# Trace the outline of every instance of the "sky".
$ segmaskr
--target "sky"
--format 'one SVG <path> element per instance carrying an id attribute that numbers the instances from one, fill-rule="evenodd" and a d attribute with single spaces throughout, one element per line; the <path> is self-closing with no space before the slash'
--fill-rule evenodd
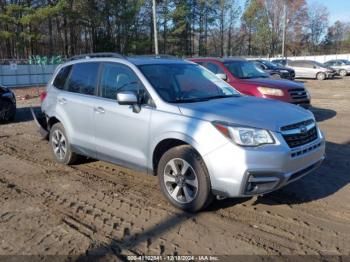
<path id="1" fill-rule="evenodd" d="M 329 11 L 330 15 L 329 16 L 329 23 L 332 24 L 336 21 L 339 20 L 345 22 L 350 22 L 350 0 L 307 0 L 308 4 L 312 4 L 313 2 L 317 2 L 327 7 Z"/>
<path id="2" fill-rule="evenodd" d="M 350 22 L 350 0 L 306 0 L 308 4 L 312 4 L 313 2 L 317 2 L 325 6 L 326 6 L 329 11 L 329 24 L 332 25 L 335 21 L 339 20 L 345 22 Z M 238 0 L 239 3 L 243 6 L 245 2 L 245 0 Z"/>

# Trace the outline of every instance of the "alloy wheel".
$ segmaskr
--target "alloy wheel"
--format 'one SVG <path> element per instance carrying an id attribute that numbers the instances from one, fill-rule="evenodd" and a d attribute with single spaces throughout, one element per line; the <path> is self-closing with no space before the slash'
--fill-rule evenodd
<path id="1" fill-rule="evenodd" d="M 59 130 L 55 130 L 52 136 L 52 145 L 55 156 L 59 159 L 62 160 L 65 158 L 67 152 L 67 148 L 66 139 L 63 133 Z"/>
<path id="2" fill-rule="evenodd" d="M 170 196 L 176 201 L 183 204 L 189 203 L 195 199 L 197 195 L 198 191 L 198 180 L 197 175 L 192 166 L 186 161 L 177 157 L 176 159 L 171 159 L 166 165 L 164 171 L 164 181 L 165 187 Z"/>

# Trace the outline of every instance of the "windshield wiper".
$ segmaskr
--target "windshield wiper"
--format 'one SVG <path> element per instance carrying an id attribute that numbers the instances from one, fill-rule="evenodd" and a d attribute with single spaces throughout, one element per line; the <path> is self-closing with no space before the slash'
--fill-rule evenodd
<path id="1" fill-rule="evenodd" d="M 237 94 L 233 94 L 231 95 L 220 95 L 209 97 L 206 98 L 209 100 L 216 99 L 225 98 L 233 97 L 237 97 L 241 96 Z"/>
<path id="2" fill-rule="evenodd" d="M 202 102 L 207 101 L 215 99 L 225 98 L 234 97 L 240 97 L 240 95 L 238 94 L 234 94 L 230 95 L 220 95 L 208 97 L 199 98 L 187 99 L 179 99 L 173 102 L 178 103 L 185 103 Z"/>
<path id="3" fill-rule="evenodd" d="M 207 101 L 210 99 L 206 98 L 193 98 L 191 99 L 177 99 L 173 102 L 176 103 L 187 103 L 200 102 Z"/>

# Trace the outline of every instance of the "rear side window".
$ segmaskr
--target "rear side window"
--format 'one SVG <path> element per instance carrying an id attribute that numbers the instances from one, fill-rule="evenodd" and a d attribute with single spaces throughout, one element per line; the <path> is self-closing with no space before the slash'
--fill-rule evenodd
<path id="1" fill-rule="evenodd" d="M 98 76 L 98 72 L 100 63 L 83 63 L 79 64 L 75 64 L 73 67 L 67 86 L 67 91 L 75 93 L 79 93 L 89 95 L 94 95 Z"/>
<path id="2" fill-rule="evenodd" d="M 308 66 L 307 62 L 301 61 L 293 61 L 289 63 L 289 65 L 297 67 L 308 67 Z"/>
<path id="3" fill-rule="evenodd" d="M 58 74 L 57 74 L 55 79 L 53 83 L 54 86 L 58 89 L 64 89 L 65 84 L 71 70 L 72 66 L 68 66 L 61 68 L 61 69 Z"/>

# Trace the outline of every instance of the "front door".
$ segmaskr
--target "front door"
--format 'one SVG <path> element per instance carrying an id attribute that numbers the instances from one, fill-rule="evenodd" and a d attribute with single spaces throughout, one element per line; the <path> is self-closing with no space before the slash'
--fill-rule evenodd
<path id="1" fill-rule="evenodd" d="M 133 70 L 125 65 L 117 63 L 105 63 L 102 68 L 99 86 L 99 95 L 94 109 L 95 121 L 95 136 L 97 148 L 98 158 L 125 166 L 129 167 L 138 168 L 143 171 L 146 168 L 149 143 L 149 128 L 151 116 L 153 108 L 149 102 L 150 99 L 147 92 Z M 141 111 L 137 113 L 133 112 L 132 106 L 126 105 L 119 105 L 116 99 L 116 94 L 121 91 L 132 91 L 143 95 Z"/>

